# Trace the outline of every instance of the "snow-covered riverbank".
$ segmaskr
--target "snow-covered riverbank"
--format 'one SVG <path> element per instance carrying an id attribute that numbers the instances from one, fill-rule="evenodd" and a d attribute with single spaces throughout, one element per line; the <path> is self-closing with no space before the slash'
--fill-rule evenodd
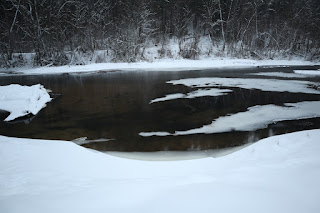
<path id="1" fill-rule="evenodd" d="M 0 208 L 2 212 L 10 213 L 17 212 L 69 212 L 181 212 L 265 212 L 316 213 L 320 211 L 320 205 L 318 201 L 320 194 L 320 145 L 319 141 L 320 130 L 311 130 L 267 138 L 234 153 L 218 158 L 206 158 L 194 160 L 167 162 L 154 162 L 123 159 L 83 148 L 71 142 L 61 141 L 47 141 L 11 138 L 0 136 Z"/>
<path id="2" fill-rule="evenodd" d="M 96 63 L 84 65 L 80 65 L 49 67 L 42 67 L 30 68 L 26 67 L 14 68 L 0 68 L 0 74 L 4 75 L 13 74 L 13 73 L 18 74 L 34 75 L 41 74 L 56 74 L 67 73 L 90 72 L 105 71 L 124 70 L 128 71 L 133 70 L 158 71 L 185 71 L 205 69 L 218 68 L 242 68 L 264 66 L 305 66 L 320 65 L 320 62 L 313 62 L 301 60 L 262 60 L 240 59 L 232 59 L 217 58 L 213 59 L 192 60 L 178 59 L 180 60 L 163 59 L 152 62 L 123 63 Z"/>

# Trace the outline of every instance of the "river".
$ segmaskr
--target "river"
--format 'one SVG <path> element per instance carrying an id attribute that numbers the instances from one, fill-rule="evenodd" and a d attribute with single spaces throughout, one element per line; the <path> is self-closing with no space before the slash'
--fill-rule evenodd
<path id="1" fill-rule="evenodd" d="M 284 121 L 271 124 L 266 128 L 254 131 L 233 131 L 225 133 L 185 135 L 181 136 L 147 137 L 139 136 L 140 132 L 164 131 L 168 132 L 181 131 L 200 127 L 210 123 L 218 117 L 245 111 L 249 107 L 260 105 L 272 104 L 279 105 L 304 101 L 320 101 L 320 95 L 314 94 L 279 92 L 269 92 L 251 89 L 232 88 L 233 92 L 226 95 L 214 97 L 202 97 L 190 99 L 180 99 L 149 104 L 151 100 L 170 94 L 192 92 L 192 88 L 181 85 L 174 85 L 166 83 L 167 81 L 188 78 L 211 77 L 271 79 L 285 79 L 287 78 L 250 75 L 250 73 L 267 72 L 278 72 L 291 73 L 295 69 L 314 69 L 314 67 L 259 67 L 261 68 L 231 69 L 219 69 L 178 72 L 171 72 L 124 71 L 64 74 L 54 75 L 13 75 L 0 77 L 0 85 L 6 85 L 14 83 L 29 85 L 40 83 L 52 91 L 53 101 L 37 115 L 12 122 L 0 122 L 0 135 L 11 136 L 25 138 L 73 140 L 77 139 L 83 146 L 103 151 L 137 151 L 141 152 L 156 151 L 182 151 L 205 150 L 237 146 L 273 135 L 302 130 L 320 128 L 320 118 L 315 118 L 290 121 Z M 316 82 L 320 82 L 320 77 L 309 77 L 296 80 L 304 80 Z M 4 118 L 7 113 L 0 113 L 0 117 Z M 78 138 L 87 138 L 87 143 Z"/>

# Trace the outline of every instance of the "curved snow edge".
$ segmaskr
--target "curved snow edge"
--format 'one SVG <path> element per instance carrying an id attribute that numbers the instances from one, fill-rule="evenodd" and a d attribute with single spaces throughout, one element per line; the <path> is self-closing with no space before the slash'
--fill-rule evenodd
<path id="1" fill-rule="evenodd" d="M 320 165 L 320 129 L 275 136 L 261 140 L 241 150 L 219 158 L 206 158 L 193 160 L 166 162 L 156 162 L 132 160 L 115 157 L 81 147 L 71 142 L 11 138 L 0 135 L 0 207 L 8 212 L 29 212 L 40 213 L 44 212 L 53 213 L 58 209 L 63 213 L 76 212 L 80 213 L 93 212 L 133 212 L 146 213 L 153 209 L 157 212 L 167 212 L 168 206 L 176 212 L 227 212 L 267 213 L 274 212 L 285 212 L 298 213 L 303 212 L 318 213 L 320 209 L 318 198 L 319 193 Z M 159 201 L 167 205 L 157 205 Z"/>

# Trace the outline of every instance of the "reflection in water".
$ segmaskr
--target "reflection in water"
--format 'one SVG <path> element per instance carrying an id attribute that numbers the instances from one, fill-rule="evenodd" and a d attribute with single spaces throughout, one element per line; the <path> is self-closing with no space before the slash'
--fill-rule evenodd
<path id="1" fill-rule="evenodd" d="M 0 85 L 6 85 L 12 83 L 18 83 L 24 85 L 42 84 L 61 96 L 57 97 L 28 124 L 22 122 L 14 123 L 0 122 L 0 134 L 9 136 L 33 138 L 72 140 L 76 138 L 87 137 L 88 141 L 102 138 L 115 139 L 103 142 L 91 142 L 83 145 L 97 150 L 116 151 L 134 151 L 193 150 L 203 150 L 237 146 L 248 142 L 252 142 L 270 135 L 315 128 L 320 128 L 320 119 L 316 118 L 296 121 L 283 122 L 272 124 L 268 128 L 251 132 L 241 132 L 235 131 L 228 133 L 187 135 L 183 136 L 153 137 L 146 138 L 139 136 L 139 132 L 163 131 L 172 133 L 176 130 L 180 131 L 197 128 L 210 123 L 218 117 L 245 111 L 249 107 L 257 105 L 292 103 L 304 101 L 320 101 L 320 96 L 315 94 L 293 94 L 286 92 L 264 92 L 257 90 L 249 90 L 237 88 L 232 88 L 233 92 L 224 96 L 174 100 L 149 104 L 151 100 L 170 94 L 179 93 L 186 94 L 195 90 L 181 85 L 175 86 L 166 83 L 167 81 L 185 78 L 206 77 L 248 77 L 247 73 L 263 71 L 277 71 L 286 72 L 291 71 L 295 68 L 277 68 L 271 69 L 261 68 L 257 69 L 230 70 L 222 69 L 201 71 L 181 72 L 110 72 L 89 75 L 85 74 L 72 74 L 37 76 L 9 76 L 0 78 Z M 319 82 L 319 78 L 303 79 Z M 253 76 L 257 78 L 265 78 L 258 76 Z"/>
<path id="2" fill-rule="evenodd" d="M 105 153 L 114 156 L 129 159 L 148 161 L 175 161 L 186 160 L 199 159 L 204 158 L 211 157 L 215 158 L 224 156 L 232 153 L 242 149 L 252 144 L 253 143 L 249 143 L 235 147 L 224 148 L 212 150 L 208 150 L 182 151 L 168 151 L 146 152 L 117 152 L 113 151 L 103 152 Z"/>

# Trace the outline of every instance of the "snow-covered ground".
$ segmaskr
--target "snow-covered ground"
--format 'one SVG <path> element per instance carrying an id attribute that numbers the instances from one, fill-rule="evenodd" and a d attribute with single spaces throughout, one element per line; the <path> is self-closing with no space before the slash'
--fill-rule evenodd
<path id="1" fill-rule="evenodd" d="M 28 68 L 24 67 L 10 68 L 8 69 L 4 68 L 0 68 L 0 74 L 12 74 L 12 72 L 23 74 L 31 75 L 44 74 L 53 74 L 87 72 L 107 71 L 120 70 L 127 70 L 125 71 L 134 70 L 157 71 L 186 71 L 202 69 L 221 68 L 244 68 L 248 67 L 269 66 L 287 66 L 320 65 L 320 62 L 313 62 L 301 60 L 262 60 L 240 59 L 215 58 L 211 59 L 192 60 L 180 59 L 176 60 L 168 59 L 160 59 L 153 62 L 122 63 L 96 63 L 84 65 L 78 65 L 50 67 L 46 67 Z"/>
<path id="2" fill-rule="evenodd" d="M 67 212 L 94 212 L 139 212 L 196 212 L 281 213 L 285 212 L 296 213 L 306 212 L 311 213 L 320 213 L 320 205 L 319 201 L 320 193 L 320 130 L 311 130 L 267 138 L 234 153 L 218 158 L 210 157 L 196 160 L 155 162 L 124 159 L 83 148 L 71 142 L 61 141 L 47 141 L 11 138 L 0 136 L 0 206 L 1 212 L 10 213 L 30 212 L 34 213 Z"/>
<path id="3" fill-rule="evenodd" d="M 10 115 L 4 121 L 10 121 L 23 116 L 30 114 L 36 115 L 41 109 L 45 107 L 47 103 L 51 101 L 49 94 L 43 86 L 39 84 L 31 86 L 23 86 L 15 84 L 5 86 L 0 86 L 0 109 L 10 112 Z"/>

